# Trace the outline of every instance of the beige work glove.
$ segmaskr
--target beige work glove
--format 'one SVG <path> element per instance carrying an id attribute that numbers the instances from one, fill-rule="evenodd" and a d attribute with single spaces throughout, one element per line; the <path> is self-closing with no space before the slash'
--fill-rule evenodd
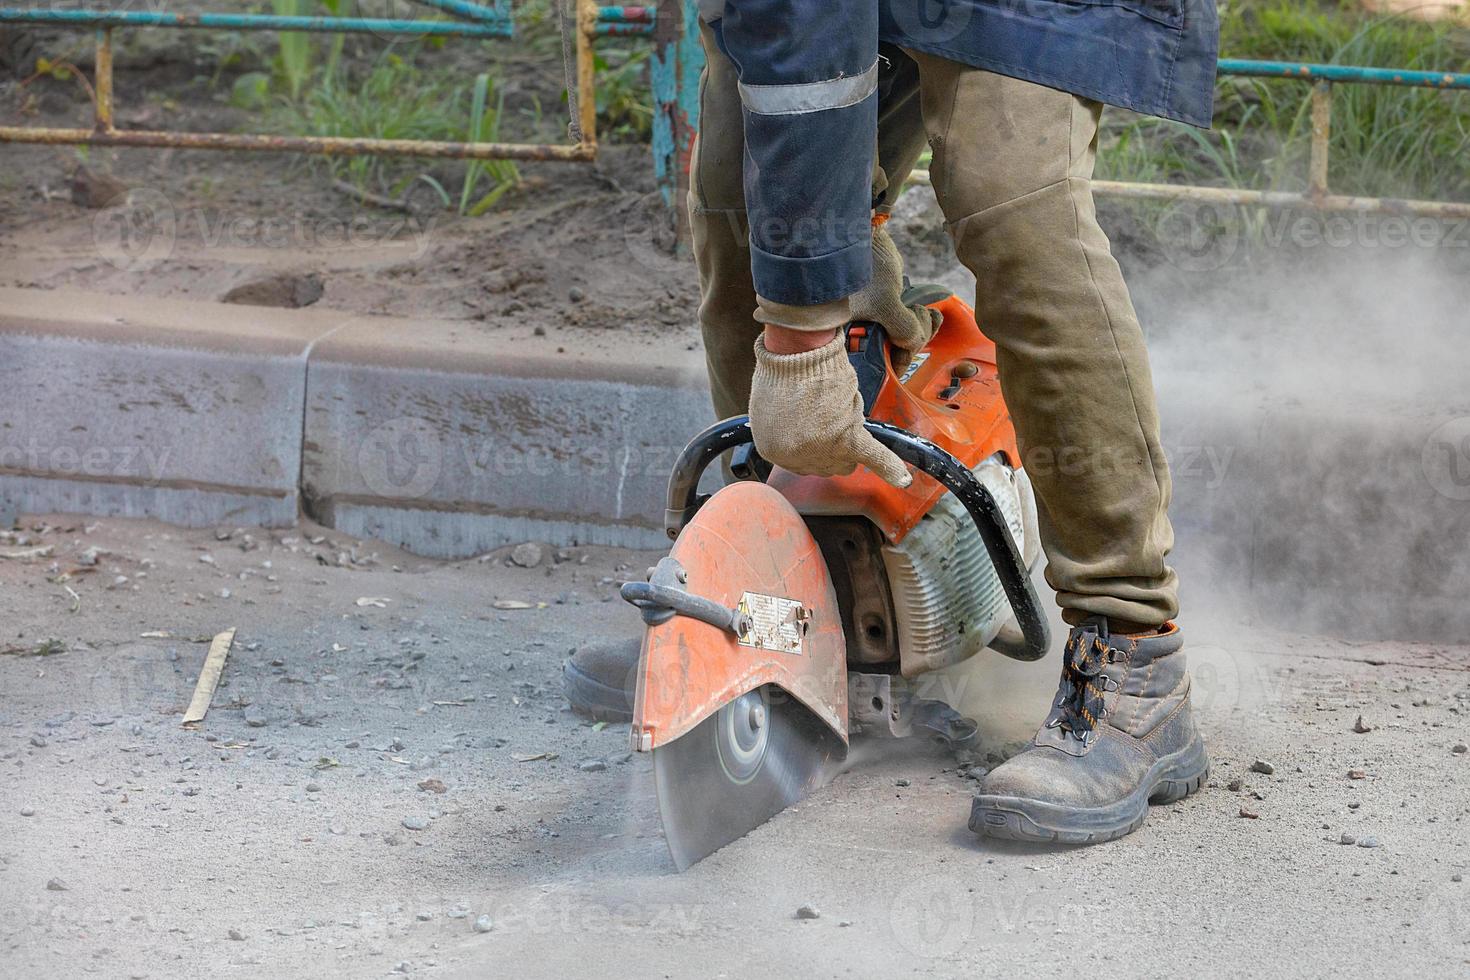
<path id="1" fill-rule="evenodd" d="M 864 418 L 856 373 L 848 359 L 845 334 L 840 330 L 831 343 L 799 354 L 779 355 L 768 353 L 761 337 L 755 343 L 756 368 L 750 398 L 750 421 L 756 449 L 767 461 L 795 473 L 821 476 L 848 475 L 861 463 L 892 485 L 906 488 L 913 480 L 904 463 L 863 428 Z"/>
<path id="2" fill-rule="evenodd" d="M 912 354 L 922 349 L 932 337 L 943 317 L 939 312 L 922 305 L 907 306 L 902 302 L 903 284 L 903 260 L 885 225 L 879 225 L 872 230 L 872 277 L 868 285 L 850 297 L 851 318 L 855 321 L 872 321 L 882 325 L 892 343 L 902 351 L 893 351 L 892 358 L 895 369 L 901 372 L 911 359 Z"/>

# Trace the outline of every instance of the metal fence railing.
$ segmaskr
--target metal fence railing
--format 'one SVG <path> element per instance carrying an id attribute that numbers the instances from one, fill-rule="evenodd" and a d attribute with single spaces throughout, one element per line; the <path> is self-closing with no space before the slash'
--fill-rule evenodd
<path id="1" fill-rule="evenodd" d="M 664 0 L 660 6 L 601 6 L 593 0 L 552 0 L 576 4 L 569 29 L 575 36 L 575 82 L 568 101 L 576 106 L 571 144 L 436 141 L 116 129 L 113 122 L 112 36 L 116 28 L 172 28 L 346 32 L 399 36 L 513 37 L 514 24 L 509 0 L 493 0 L 487 5 L 466 0 L 413 0 L 451 19 L 418 20 L 246 14 L 0 8 L 0 24 L 21 23 L 92 28 L 96 30 L 95 123 L 92 129 L 0 126 L 0 142 L 191 148 L 341 154 L 591 161 L 597 152 L 593 41 L 600 36 L 652 37 L 655 47 L 649 63 L 654 106 L 652 141 L 655 174 L 666 203 L 681 215 L 691 147 L 698 122 L 698 77 L 704 61 L 698 38 L 696 0 Z M 1419 215 L 1437 218 L 1470 218 L 1470 203 L 1356 196 L 1333 193 L 1327 183 L 1334 86 L 1340 84 L 1394 85 L 1444 90 L 1470 90 L 1470 74 L 1270 61 L 1220 59 L 1219 73 L 1311 83 L 1311 143 L 1305 192 L 1178 184 L 1095 180 L 1095 194 L 1135 199 L 1186 200 L 1234 205 Z M 912 176 L 921 182 L 928 174 L 919 170 Z"/>
<path id="2" fill-rule="evenodd" d="M 1307 189 L 1301 192 L 1177 184 L 1094 180 L 1092 186 L 1097 195 L 1139 199 L 1180 200 L 1278 208 L 1305 207 L 1326 211 L 1380 212 L 1455 219 L 1470 217 L 1470 202 L 1429 201 L 1343 195 L 1331 192 L 1327 181 L 1333 86 L 1340 84 L 1392 85 L 1444 90 L 1470 90 L 1470 74 L 1271 61 L 1227 59 L 1218 61 L 1219 74 L 1279 79 L 1311 83 L 1311 140 Z M 654 168 L 669 205 L 683 201 L 692 138 L 698 122 L 697 79 L 704 57 L 699 45 L 694 0 L 665 0 L 654 23 L 640 24 L 636 32 L 652 36 L 655 44 L 653 84 L 655 103 Z M 910 177 L 923 182 L 928 174 L 919 170 Z"/>
<path id="3" fill-rule="evenodd" d="M 574 36 L 575 81 L 568 103 L 576 107 L 570 144 L 444 141 L 119 129 L 114 124 L 113 34 L 118 29 L 170 28 L 174 29 L 261 30 L 372 34 L 388 38 L 416 37 L 509 38 L 515 35 L 510 0 L 493 0 L 489 5 L 462 0 L 413 0 L 451 19 L 420 19 L 282 15 L 249 13 L 170 13 L 164 11 L 0 8 L 0 24 L 23 24 L 93 29 L 96 35 L 94 79 L 91 88 L 95 111 L 92 129 L 0 125 L 0 142 L 290 152 L 318 154 L 589 161 L 595 159 L 597 147 L 593 42 L 596 37 L 635 33 L 652 27 L 652 7 L 602 7 L 593 0 L 575 0 L 574 14 L 563 27 Z M 559 6 L 569 0 L 553 0 Z"/>

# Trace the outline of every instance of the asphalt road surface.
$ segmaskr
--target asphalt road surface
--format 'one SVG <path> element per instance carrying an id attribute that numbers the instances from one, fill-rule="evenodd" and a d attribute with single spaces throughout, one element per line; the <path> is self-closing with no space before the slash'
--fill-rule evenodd
<path id="1" fill-rule="evenodd" d="M 1470 960 L 1470 730 L 1470 647 L 1300 637 L 1183 621 L 1193 650 L 1197 706 L 1215 764 L 1207 790 L 1161 809 L 1133 836 L 1088 850 L 983 842 L 964 829 L 975 766 L 994 765 L 1042 715 L 1056 664 L 977 663 L 949 678 L 960 701 L 980 716 L 983 745 L 963 761 L 929 743 L 857 740 L 848 769 L 818 795 L 680 875 L 664 850 L 647 757 L 628 754 L 626 725 L 592 726 L 564 709 L 559 666 L 570 648 L 596 637 L 637 635 L 638 617 L 614 597 L 618 581 L 640 573 L 654 555 L 593 548 L 524 548 L 457 563 L 431 562 L 322 529 L 184 531 L 146 522 L 52 517 L 0 538 L 0 975 L 12 977 L 616 977 L 1464 975 Z M 211 710 L 196 731 L 180 726 L 212 634 L 239 629 Z"/>

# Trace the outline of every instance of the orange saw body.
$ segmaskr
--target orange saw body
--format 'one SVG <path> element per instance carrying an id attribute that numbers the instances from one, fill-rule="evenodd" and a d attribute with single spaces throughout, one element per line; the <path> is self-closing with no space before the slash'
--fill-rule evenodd
<path id="1" fill-rule="evenodd" d="M 898 375 L 881 326 L 857 323 L 848 329 L 848 354 L 857 372 L 869 431 L 917 471 L 909 488 L 896 489 L 863 467 L 845 477 L 803 477 L 770 467 L 753 449 L 748 418 L 727 419 L 704 430 L 681 454 L 670 480 L 666 527 L 675 544 L 644 581 L 625 583 L 622 596 L 640 609 L 647 627 L 638 671 L 631 733 L 634 750 L 653 753 L 662 821 L 674 860 L 681 869 L 752 829 L 831 778 L 854 730 L 892 736 L 927 734 L 959 745 L 974 737 L 975 725 L 946 704 L 917 697 L 908 680 L 975 655 L 987 646 L 1020 660 L 1044 655 L 1048 636 L 1028 574 L 1037 554 L 1035 509 L 1001 394 L 993 344 L 983 335 L 966 303 L 950 295 L 931 303 L 944 320 L 932 341 Z M 709 465 L 729 451 L 735 481 L 708 495 L 698 489 Z"/>

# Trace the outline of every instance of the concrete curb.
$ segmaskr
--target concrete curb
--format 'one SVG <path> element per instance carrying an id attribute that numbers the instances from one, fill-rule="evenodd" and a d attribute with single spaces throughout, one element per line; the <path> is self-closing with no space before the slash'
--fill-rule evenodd
<path id="1" fill-rule="evenodd" d="M 164 302 L 143 298 L 4 289 L 0 293 L 0 490 L 22 512 L 68 512 L 154 518 L 190 526 L 227 522 L 279 527 L 297 518 L 306 360 L 312 344 L 344 323 L 345 315 L 324 311 L 270 311 L 268 318 L 244 307 Z"/>
<path id="2" fill-rule="evenodd" d="M 296 521 L 301 508 L 330 526 L 436 557 L 462 557 L 525 539 L 654 548 L 662 543 L 662 492 L 673 457 L 710 416 L 699 354 L 679 350 L 670 365 L 602 344 L 569 353 L 545 338 L 506 338 L 463 323 L 422 322 L 312 310 L 296 311 L 141 298 L 0 288 L 0 495 L 22 512 L 64 512 L 155 518 L 189 527 L 225 523 L 283 526 Z"/>
<path id="3" fill-rule="evenodd" d="M 681 355 L 670 368 L 613 357 L 574 360 L 516 341 L 513 355 L 457 323 L 411 323 L 380 318 L 355 322 L 322 342 L 311 356 L 307 388 L 303 482 L 312 512 L 333 526 L 437 557 L 460 557 L 526 539 L 639 547 L 660 547 L 664 489 L 673 460 L 692 434 L 712 419 L 700 361 Z"/>
<path id="4" fill-rule="evenodd" d="M 711 419 L 701 354 L 657 337 L 578 331 L 579 349 L 565 351 L 551 338 L 488 331 L 475 325 L 0 288 L 0 510 L 151 517 L 178 524 L 290 525 L 302 510 L 331 527 L 435 557 L 460 558 L 522 540 L 660 548 L 663 496 L 670 464 L 691 435 Z M 1222 377 L 1176 373 L 1160 380 L 1165 443 L 1175 478 L 1176 559 L 1189 616 L 1219 611 L 1246 626 L 1255 620 L 1344 635 L 1434 640 L 1470 631 L 1469 579 L 1470 485 L 1455 454 L 1470 444 L 1470 406 L 1392 413 L 1346 401 L 1339 412 L 1209 394 Z"/>

